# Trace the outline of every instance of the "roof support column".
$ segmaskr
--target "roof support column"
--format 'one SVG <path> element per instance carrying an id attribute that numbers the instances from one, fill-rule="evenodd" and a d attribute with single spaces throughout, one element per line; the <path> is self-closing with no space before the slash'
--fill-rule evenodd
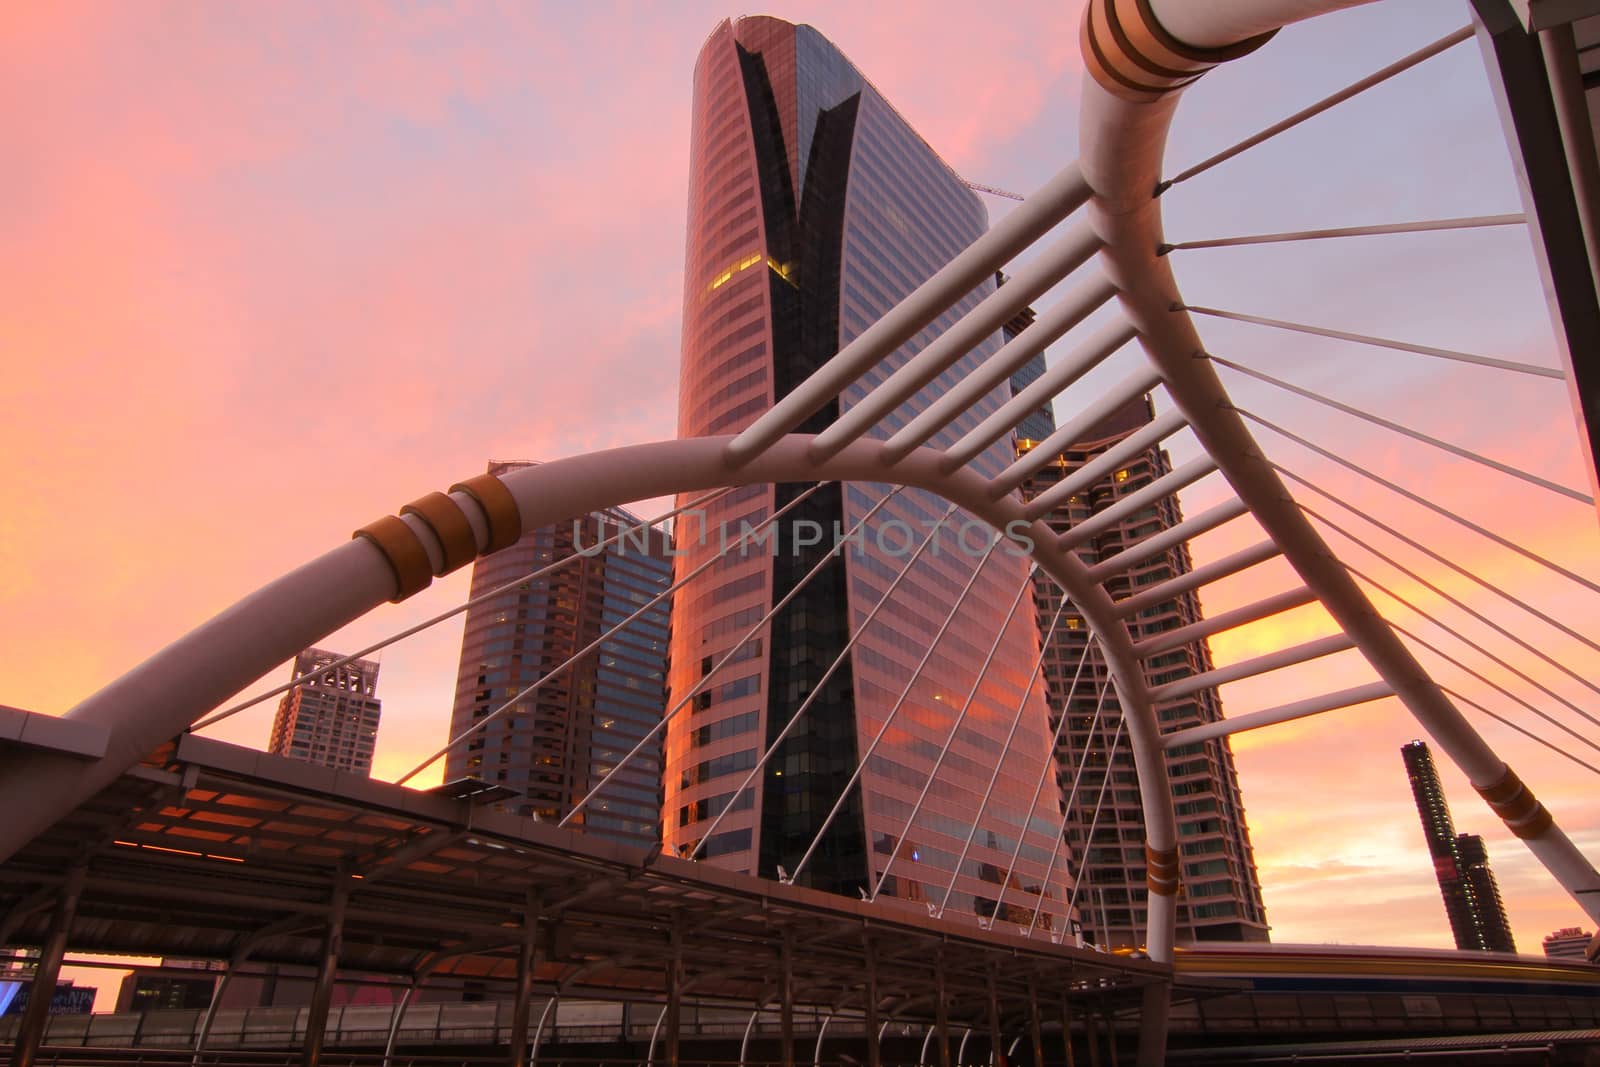
<path id="1" fill-rule="evenodd" d="M 1138 1037 L 1137 1060 L 1139 1067 L 1156 1067 L 1165 1062 L 1165 1054 L 1171 991 L 1169 982 L 1161 981 L 1144 986 Z"/>
<path id="2" fill-rule="evenodd" d="M 241 950 L 232 955 L 225 971 L 217 981 L 202 1020 L 198 1035 L 195 1042 L 193 1064 L 199 1067 L 221 1002 L 238 967 L 244 963 L 247 956 L 247 950 Z"/>
<path id="3" fill-rule="evenodd" d="M 875 947 L 870 937 L 864 937 L 865 973 L 864 1002 L 864 1015 L 867 1061 L 867 1067 L 881 1067 L 881 1030 L 878 1020 L 878 996 Z"/>
<path id="4" fill-rule="evenodd" d="M 1066 1067 L 1076 1067 L 1076 1062 L 1072 1029 L 1072 1014 L 1070 998 L 1070 980 L 1062 987 L 1060 999 L 1060 1010 L 1063 1046 Z"/>
<path id="5" fill-rule="evenodd" d="M 342 928 L 349 896 L 350 878 L 342 866 L 336 873 L 319 966 L 309 1008 L 301 1061 L 307 1067 L 318 1067 L 325 1038 L 333 991 L 335 986 L 342 941 Z"/>
<path id="6" fill-rule="evenodd" d="M 682 946 L 682 917 L 674 916 L 670 934 L 670 957 L 667 965 L 666 984 L 666 1067 L 679 1067 L 680 1053 L 681 999 L 683 979 Z"/>
<path id="7" fill-rule="evenodd" d="M 57 901 L 53 916 L 40 951 L 40 956 L 29 991 L 29 999 L 15 1038 L 10 1062 L 15 1067 L 33 1067 L 48 1024 L 50 1007 L 77 906 L 81 896 L 86 870 L 85 865 L 79 864 L 71 869 Z"/>
<path id="8" fill-rule="evenodd" d="M 1120 1061 L 1117 1038 L 1117 1030 L 1114 1010 L 1109 1000 L 1102 998 L 1100 1005 L 1100 1013 L 1103 1020 L 1109 1057 L 1110 1067 L 1120 1067 Z"/>
<path id="9" fill-rule="evenodd" d="M 1001 1025 L 997 986 L 994 964 L 988 968 L 987 983 L 988 1019 L 992 1067 L 1007 1067 L 1005 1048 Z"/>
<path id="10" fill-rule="evenodd" d="M 780 1004 L 781 1067 L 794 1067 L 793 967 L 793 937 L 791 932 L 785 928 L 781 944 L 779 1000 Z"/>
<path id="11" fill-rule="evenodd" d="M 1029 1034 L 1031 1045 L 1031 1067 L 1044 1067 L 1044 1057 L 1040 1013 L 1037 997 L 1036 981 L 1030 977 L 1028 985 Z"/>
<path id="12" fill-rule="evenodd" d="M 938 1048 L 937 1067 L 951 1067 L 949 1040 L 949 1024 L 945 977 L 945 965 L 944 954 L 942 948 L 936 953 L 935 968 L 935 1031 Z"/>
<path id="13" fill-rule="evenodd" d="M 419 988 L 423 977 L 420 973 L 413 976 L 412 981 L 405 990 L 392 1015 L 383 1058 L 381 1062 L 382 1067 L 387 1067 L 391 1064 L 400 1029 L 407 1011 Z M 515 1033 L 511 1038 L 515 1041 Z"/>
<path id="14" fill-rule="evenodd" d="M 535 891 L 528 891 L 523 918 L 523 938 L 519 949 L 516 990 L 509 1041 L 509 1060 L 512 1067 L 526 1067 L 528 1060 L 528 1029 L 534 976 L 538 963 L 537 939 L 540 919 L 541 899 Z"/>

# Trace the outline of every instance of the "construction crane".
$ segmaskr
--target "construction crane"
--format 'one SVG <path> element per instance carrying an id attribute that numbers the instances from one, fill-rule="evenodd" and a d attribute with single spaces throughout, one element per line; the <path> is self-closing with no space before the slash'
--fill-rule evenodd
<path id="1" fill-rule="evenodd" d="M 1024 196 L 1011 192 L 971 181 L 962 178 L 963 184 L 974 191 L 1019 202 L 1025 200 Z"/>

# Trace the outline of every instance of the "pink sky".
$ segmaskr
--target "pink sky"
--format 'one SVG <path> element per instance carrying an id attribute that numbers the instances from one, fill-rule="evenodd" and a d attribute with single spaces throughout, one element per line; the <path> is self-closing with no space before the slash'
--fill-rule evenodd
<path id="1" fill-rule="evenodd" d="M 0 127 L 8 147 L 0 209 L 0 302 L 0 456 L 0 702 L 58 714 L 193 625 L 407 500 L 480 470 L 489 458 L 545 459 L 673 435 L 691 70 L 700 42 L 726 10 L 711 6 L 468 7 L 295 4 L 253 7 L 14 6 L 0 16 Z M 1391 700 L 1235 742 L 1275 940 L 1450 944 L 1397 749 L 1420 730 Z M 1170 236 L 1179 238 L 1520 209 L 1476 54 L 1460 48 L 1390 89 L 1167 195 Z M 1077 5 L 1011 4 L 1003 21 L 965 5 L 902 8 L 839 3 L 772 7 L 831 36 L 961 174 L 1026 192 L 1076 153 Z M 1549 326 L 1520 229 L 1301 248 L 1187 253 L 1178 274 L 1193 301 L 1552 364 Z M 1579 486 L 1585 484 L 1561 387 L 1440 369 L 1423 361 L 1202 319 L 1212 349 Z M 1287 33 L 1248 64 L 1207 77 L 1180 110 L 1171 159 L 1191 161 L 1455 27 L 1462 14 L 1372 9 Z M 1582 570 L 1595 554 L 1594 513 L 1242 384 L 1239 399 Z M 442 743 L 461 633 L 453 623 L 385 652 L 379 691 L 386 704 L 376 774 L 394 778 Z M 1272 454 L 1590 632 L 1596 602 L 1263 433 Z M 1582 916 L 1449 768 L 1445 778 L 1460 830 L 1486 836 L 1522 950 Z M 1490 723 L 1485 730 L 1589 854 L 1600 854 L 1600 828 L 1586 772 Z M 1366 669 L 1349 655 L 1224 692 L 1235 713 L 1346 685 Z M 346 651 L 465 598 L 461 574 L 403 605 L 381 609 L 324 644 Z M 1219 662 L 1255 654 L 1269 636 L 1328 632 L 1310 611 L 1215 642 Z M 1268 565 L 1210 593 L 1214 611 L 1285 586 L 1285 572 Z M 263 746 L 272 713 L 268 704 L 215 730 L 216 737 Z M 1255 539 L 1231 528 L 1196 544 L 1201 562 Z M 1502 654 L 1582 705 L 1582 694 L 1516 649 Z M 1453 578 L 1442 584 L 1510 625 L 1532 626 Z M 1593 676 L 1593 661 L 1548 633 L 1536 638 Z M 1192 512 L 1222 493 L 1215 477 L 1184 497 Z"/>

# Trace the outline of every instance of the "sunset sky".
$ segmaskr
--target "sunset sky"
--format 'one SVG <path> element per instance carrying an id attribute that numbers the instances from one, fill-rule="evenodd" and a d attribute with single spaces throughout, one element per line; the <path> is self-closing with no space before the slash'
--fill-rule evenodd
<path id="1" fill-rule="evenodd" d="M 691 72 L 702 39 L 729 10 L 713 5 L 418 4 L 12 5 L 0 14 L 0 354 L 0 703 L 57 715 L 240 596 L 347 538 L 353 528 L 501 459 L 544 459 L 674 436 Z M 1452 944 L 1397 748 L 1422 732 L 1391 700 L 1234 740 L 1274 941 Z M 1522 210 L 1476 46 L 1471 43 L 1166 195 L 1169 240 Z M 1077 155 L 1078 5 L 1009 3 L 1002 21 L 971 5 L 773 4 L 769 13 L 812 24 L 835 41 L 963 176 L 1029 192 Z M 1554 366 L 1551 329 L 1525 229 L 1512 228 L 1173 253 L 1189 302 Z M 1562 384 L 1204 318 L 1197 321 L 1210 350 L 1579 488 L 1587 485 Z M 1465 5 L 1394 0 L 1287 30 L 1257 55 L 1205 77 L 1180 106 L 1167 159 L 1175 171 L 1467 22 Z M 1599 575 L 1595 511 L 1220 371 L 1239 403 L 1587 575 Z M 1267 454 L 1588 634 L 1595 633 L 1596 597 L 1262 430 Z M 376 774 L 393 779 L 443 743 L 461 634 L 458 620 L 384 652 L 378 691 L 385 703 Z M 1445 773 L 1458 831 L 1484 834 L 1522 952 L 1557 927 L 1589 923 L 1451 767 Z M 1600 855 L 1600 819 L 1590 772 L 1469 712 L 1589 856 Z M 1594 655 L 1311 494 L 1296 495 L 1592 679 Z M 1334 550 L 1587 710 L 1596 696 L 1331 533 Z M 1351 653 L 1223 691 L 1235 714 L 1366 681 L 1371 670 Z M 465 599 L 464 572 L 323 642 L 344 652 Z M 1213 642 L 1219 663 L 1329 631 L 1310 608 Z M 1441 680 L 1594 763 L 1599 754 L 1424 653 Z M 1600 731 L 1424 624 L 1417 632 L 1593 739 Z M 1205 604 L 1219 611 L 1289 586 L 1288 569 L 1274 563 L 1216 587 Z M 211 731 L 220 738 L 264 747 L 270 702 Z M 1197 563 L 1244 546 L 1260 534 L 1229 528 L 1195 543 Z M 1183 495 L 1192 514 L 1227 492 L 1215 476 Z M 1128 371 L 1125 352 L 1057 407 Z M 1411 613 L 1375 593 L 1378 608 L 1411 629 Z M 1185 434 L 1170 443 L 1180 462 L 1197 448 Z"/>

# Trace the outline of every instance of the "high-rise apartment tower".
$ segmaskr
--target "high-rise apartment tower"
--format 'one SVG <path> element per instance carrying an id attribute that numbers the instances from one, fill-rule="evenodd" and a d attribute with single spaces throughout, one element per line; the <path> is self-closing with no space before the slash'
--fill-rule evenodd
<path id="1" fill-rule="evenodd" d="M 1044 664 L 1053 716 L 1067 715 L 1058 751 L 1071 849 L 1081 859 L 1079 905 L 1083 923 L 1097 943 L 1118 947 L 1141 945 L 1148 924 L 1144 822 L 1133 755 L 1125 733 L 1119 737 L 1122 715 L 1105 660 L 1092 648 L 1084 619 L 1068 607 L 1049 642 Z M 1265 941 L 1268 927 L 1231 749 L 1226 737 L 1167 750 L 1166 756 L 1177 815 L 1181 872 L 1177 935 L 1180 941 Z M 1176 497 L 1167 497 L 1119 522 L 1105 526 L 1095 517 L 1119 500 L 1147 486 L 1172 468 L 1160 447 L 1148 447 L 1102 475 L 1080 471 L 1149 423 L 1155 415 L 1149 398 L 1139 396 L 1038 468 L 1023 486 L 1029 500 L 1070 481 L 1075 484 L 1045 519 L 1061 532 L 1094 521 L 1094 534 L 1076 550 L 1091 566 L 1178 524 L 1182 518 Z M 1191 571 L 1188 544 L 1180 543 L 1107 580 L 1107 590 L 1117 600 Z M 1201 621 L 1200 605 L 1193 591 L 1145 607 L 1127 620 L 1135 642 Z M 1209 647 L 1203 639 L 1175 646 L 1145 660 L 1146 680 L 1152 687 L 1211 670 Z M 1165 730 L 1216 721 L 1223 716 L 1215 688 L 1161 702 L 1155 710 Z M 1061 605 L 1061 593 L 1051 582 L 1037 581 L 1036 600 L 1042 632 Z M 1019 452 L 1030 452 L 1038 443 L 1020 428 Z"/>
<path id="2" fill-rule="evenodd" d="M 375 690 L 380 665 L 374 661 L 357 659 L 337 667 L 331 667 L 341 654 L 312 648 L 296 656 L 292 678 L 318 672 L 310 681 L 292 688 L 280 701 L 271 730 L 268 751 L 337 769 L 370 775 L 382 707 Z"/>
<path id="3" fill-rule="evenodd" d="M 957 864 L 951 911 L 1032 917 L 1061 928 L 1065 856 L 1050 865 L 1061 814 L 1053 790 L 1034 791 L 1050 750 L 1043 690 L 1030 675 L 1038 649 L 1037 624 L 1027 606 L 1028 563 L 1009 545 L 987 554 L 987 530 L 957 512 L 830 678 L 823 677 L 947 507 L 919 490 L 896 493 L 835 557 L 833 533 L 850 530 L 890 493 L 888 485 L 824 485 L 777 524 L 777 545 L 732 552 L 681 592 L 675 610 L 670 676 L 671 704 L 693 698 L 695 707 L 668 729 L 665 841 L 726 866 L 773 876 L 782 868 L 804 883 L 854 895 L 883 879 L 885 894 L 942 905 Z M 811 27 L 758 16 L 720 23 L 702 49 L 695 71 L 679 427 L 683 436 L 725 435 L 745 427 L 987 229 L 986 211 L 975 195 L 836 48 Z M 705 517 L 706 538 L 679 523 L 680 576 L 720 549 L 719 531 L 757 523 L 810 487 L 783 485 L 744 488 L 719 500 Z M 991 280 L 804 423 L 800 432 L 820 431 L 993 290 Z M 1002 343 L 998 332 L 925 388 L 888 421 L 894 427 L 938 397 Z M 902 705 L 899 696 L 976 569 L 977 583 Z M 947 445 L 1009 398 L 1003 387 L 986 396 L 933 444 Z M 738 641 L 820 561 L 824 568 L 749 644 Z M 739 787 L 803 705 L 805 715 L 747 791 Z M 1009 462 L 1009 441 L 999 441 L 974 463 L 996 473 Z M 840 795 L 847 799 L 804 868 L 799 863 Z M 881 729 L 884 735 L 855 786 L 851 774 Z M 704 688 L 704 674 L 732 652 L 736 658 Z M 822 544 L 806 545 L 803 529 L 826 531 Z M 937 758 L 958 719 L 962 722 L 943 762 Z M 999 633 L 993 664 L 977 676 Z M 733 805 L 714 836 L 710 823 Z"/>
<path id="4" fill-rule="evenodd" d="M 1481 836 L 1456 834 L 1438 773 L 1427 745 L 1419 739 L 1402 746 L 1401 751 L 1448 918 L 1458 950 L 1516 952 L 1507 917 Z"/>
<path id="5" fill-rule="evenodd" d="M 663 713 L 665 664 L 671 600 L 662 600 L 573 666 L 554 674 L 558 667 L 669 587 L 671 566 L 666 535 L 619 508 L 531 529 L 514 545 L 474 563 L 471 590 L 474 599 L 565 559 L 565 565 L 472 607 L 467 612 L 450 733 L 455 738 L 514 699 L 516 704 L 446 756 L 446 780 L 473 777 L 520 793 L 502 804 L 506 809 L 547 819 L 564 818 L 660 720 Z M 635 755 L 574 820 L 591 832 L 640 846 L 657 841 L 660 812 L 660 747 L 658 741 Z M 621 527 L 632 531 L 612 546 L 599 547 Z M 492 463 L 488 471 L 497 474 L 528 464 Z"/>

